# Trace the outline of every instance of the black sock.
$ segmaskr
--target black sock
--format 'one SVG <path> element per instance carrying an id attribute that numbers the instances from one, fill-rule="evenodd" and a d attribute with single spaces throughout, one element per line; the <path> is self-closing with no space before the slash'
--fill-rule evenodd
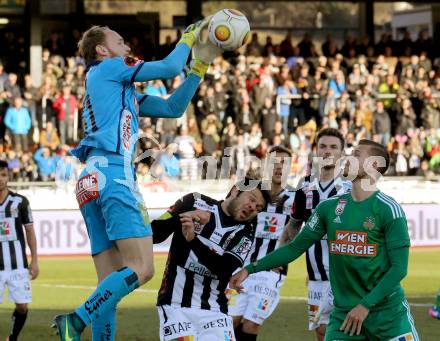
<path id="1" fill-rule="evenodd" d="M 243 323 L 241 323 L 234 329 L 234 333 L 235 335 L 236 341 L 240 341 L 241 340 L 241 336 Z"/>
<path id="2" fill-rule="evenodd" d="M 257 339 L 257 334 L 249 334 L 241 330 L 240 341 L 256 341 Z"/>
<path id="3" fill-rule="evenodd" d="M 18 336 L 22 329 L 25 323 L 27 316 L 27 310 L 25 313 L 21 313 L 16 310 L 15 310 L 11 318 L 12 325 L 11 332 L 9 339 L 11 341 L 16 341 L 18 337 Z"/>

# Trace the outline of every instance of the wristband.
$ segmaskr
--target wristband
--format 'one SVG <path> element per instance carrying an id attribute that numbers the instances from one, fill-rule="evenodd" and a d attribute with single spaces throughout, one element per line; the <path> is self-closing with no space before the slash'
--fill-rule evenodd
<path id="1" fill-rule="evenodd" d="M 192 73 L 201 78 L 203 78 L 207 71 L 209 67 L 209 65 L 198 59 L 195 59 L 193 64 L 189 73 Z"/>

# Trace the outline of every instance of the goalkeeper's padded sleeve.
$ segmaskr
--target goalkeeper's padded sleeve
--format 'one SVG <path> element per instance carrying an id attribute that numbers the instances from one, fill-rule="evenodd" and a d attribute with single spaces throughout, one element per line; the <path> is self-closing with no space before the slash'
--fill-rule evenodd
<path id="1" fill-rule="evenodd" d="M 182 116 L 192 98 L 197 90 L 201 78 L 192 72 L 187 78 L 173 93 L 167 100 L 157 96 L 151 96 L 145 95 L 138 97 L 139 109 L 139 115 L 143 117 L 153 117 L 176 118 Z"/>
<path id="2" fill-rule="evenodd" d="M 245 267 L 249 274 L 272 269 L 281 266 L 283 266 L 293 261 L 303 254 L 303 253 L 317 241 L 321 239 L 325 233 L 321 233 L 305 228 L 303 229 L 292 242 L 272 252 L 255 263 L 252 263 Z"/>
<path id="3" fill-rule="evenodd" d="M 360 304 L 369 309 L 370 309 L 384 298 L 394 292 L 402 279 L 407 275 L 409 252 L 409 247 L 401 247 L 401 248 L 388 249 L 388 253 L 391 266 L 381 279 L 374 289 L 365 297 L 361 300 Z"/>

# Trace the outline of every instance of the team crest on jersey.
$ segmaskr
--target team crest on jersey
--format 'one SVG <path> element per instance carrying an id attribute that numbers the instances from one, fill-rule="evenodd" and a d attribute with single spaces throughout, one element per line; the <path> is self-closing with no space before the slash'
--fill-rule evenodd
<path id="1" fill-rule="evenodd" d="M 245 237 L 243 237 L 239 243 L 232 249 L 233 254 L 234 253 L 244 260 L 247 256 L 250 250 L 251 250 L 252 242 L 249 238 Z"/>
<path id="2" fill-rule="evenodd" d="M 363 224 L 363 227 L 369 230 L 370 230 L 374 229 L 375 225 L 374 217 L 370 217 L 372 216 L 368 217 L 367 217 Z"/>
<path id="3" fill-rule="evenodd" d="M 275 233 L 277 229 L 278 221 L 277 217 L 271 216 L 266 216 L 263 230 L 264 232 Z"/>
<path id="4" fill-rule="evenodd" d="M 341 215 L 343 212 L 347 203 L 347 200 L 345 199 L 339 199 L 338 204 L 336 207 L 335 212 L 336 215 Z"/>
<path id="5" fill-rule="evenodd" d="M 140 63 L 141 61 L 137 58 L 128 56 L 124 58 L 124 62 L 127 66 L 132 67 Z"/>

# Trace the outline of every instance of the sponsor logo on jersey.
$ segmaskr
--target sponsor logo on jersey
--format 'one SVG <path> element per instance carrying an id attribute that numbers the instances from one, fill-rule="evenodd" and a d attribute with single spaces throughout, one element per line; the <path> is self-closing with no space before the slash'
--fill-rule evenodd
<path id="1" fill-rule="evenodd" d="M 241 258 L 244 259 L 246 258 L 250 250 L 251 250 L 252 242 L 249 238 L 245 237 L 243 237 L 239 243 L 232 249 L 233 254 L 234 253 Z"/>
<path id="2" fill-rule="evenodd" d="M 207 268 L 201 264 L 196 262 L 188 262 L 185 266 L 186 269 L 202 276 L 209 277 L 216 279 L 218 277 Z"/>
<path id="3" fill-rule="evenodd" d="M 124 110 L 123 112 L 122 127 L 122 140 L 125 151 L 130 149 L 130 141 L 132 134 L 132 120 L 133 116 L 132 115 L 128 110 Z"/>
<path id="4" fill-rule="evenodd" d="M 332 221 L 335 223 L 341 224 L 339 223 L 341 223 L 341 219 L 340 216 L 336 216 L 336 218 Z"/>
<path id="5" fill-rule="evenodd" d="M 9 222 L 7 221 L 0 221 L 0 235 L 5 236 L 9 236 L 11 232 Z"/>
<path id="6" fill-rule="evenodd" d="M 367 217 L 363 224 L 363 228 L 364 227 L 369 230 L 370 230 L 374 229 L 375 225 L 375 222 L 374 217 Z"/>
<path id="7" fill-rule="evenodd" d="M 277 217 L 266 216 L 265 219 L 265 221 L 263 231 L 273 233 L 275 233 L 277 229 L 278 221 Z"/>
<path id="8" fill-rule="evenodd" d="M 366 232 L 348 231 L 340 230 L 336 230 L 336 240 L 330 241 L 330 253 L 337 254 L 353 256 L 372 257 L 376 256 L 376 244 L 368 244 L 368 235 Z"/>
<path id="9" fill-rule="evenodd" d="M 341 215 L 343 212 L 347 203 L 347 200 L 345 199 L 339 199 L 338 204 L 336 207 L 335 212 L 336 215 Z"/>
<path id="10" fill-rule="evenodd" d="M 193 206 L 194 208 L 209 212 L 216 213 L 217 212 L 215 206 L 216 205 L 210 205 L 203 200 L 201 199 L 196 199 Z"/>
<path id="11" fill-rule="evenodd" d="M 97 173 L 91 173 L 79 179 L 76 185 L 75 192 L 78 204 L 80 208 L 89 202 L 99 198 L 98 175 Z"/>

